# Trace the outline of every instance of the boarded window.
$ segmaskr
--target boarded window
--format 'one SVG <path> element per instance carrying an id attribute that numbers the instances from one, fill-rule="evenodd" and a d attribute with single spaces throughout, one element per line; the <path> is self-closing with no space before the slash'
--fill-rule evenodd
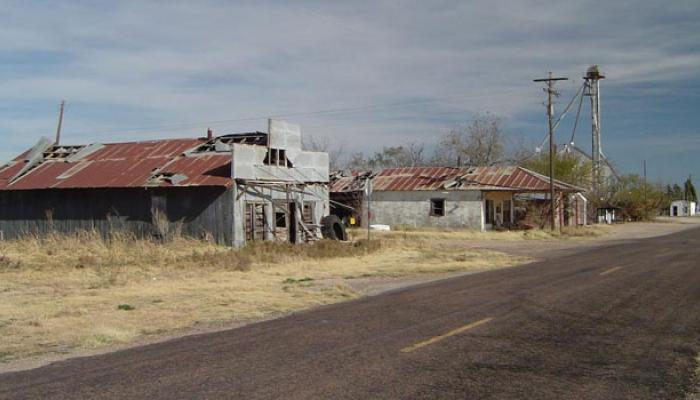
<path id="1" fill-rule="evenodd" d="M 246 213 L 245 217 L 246 237 L 246 241 L 251 241 L 264 240 L 265 224 L 265 219 L 264 206 L 262 203 L 250 202 L 246 202 Z"/>
<path id="2" fill-rule="evenodd" d="M 431 199 L 430 202 L 430 215 L 433 216 L 445 216 L 445 199 Z"/>
<path id="3" fill-rule="evenodd" d="M 314 205 L 313 202 L 304 202 L 303 209 L 303 222 L 306 224 L 313 224 Z"/>

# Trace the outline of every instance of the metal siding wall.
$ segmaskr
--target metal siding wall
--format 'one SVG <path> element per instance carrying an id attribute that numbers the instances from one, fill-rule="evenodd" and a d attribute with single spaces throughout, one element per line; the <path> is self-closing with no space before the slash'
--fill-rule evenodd
<path id="1" fill-rule="evenodd" d="M 149 200 L 144 191 L 120 191 L 101 189 L 92 191 L 80 190 L 43 190 L 21 191 L 0 191 L 0 228 L 8 239 L 28 234 L 46 234 L 50 232 L 72 232 L 80 230 L 96 230 L 106 235 L 110 230 L 121 229 L 142 233 L 150 223 Z"/>
<path id="2" fill-rule="evenodd" d="M 183 235 L 195 238 L 202 239 L 209 237 L 219 244 L 231 244 L 232 208 L 231 190 L 219 187 L 184 187 L 180 188 L 154 189 L 153 194 L 167 196 L 167 212 L 168 220 L 172 223 L 182 223 L 182 231 Z"/>
<path id="3" fill-rule="evenodd" d="M 198 188 L 144 189 L 77 189 L 17 191 L 0 191 L 0 229 L 8 240 L 30 234 L 42 235 L 52 232 L 68 233 L 84 230 L 96 230 L 104 236 L 116 230 L 132 232 L 141 237 L 150 237 L 153 233 L 151 210 L 151 195 L 155 193 L 167 195 L 168 219 L 172 222 L 183 221 L 183 234 L 201 239 L 207 231 L 216 242 L 222 244 L 231 244 L 231 191 L 223 188 L 197 187 Z M 52 210 L 52 219 L 48 219 L 46 210 Z"/>

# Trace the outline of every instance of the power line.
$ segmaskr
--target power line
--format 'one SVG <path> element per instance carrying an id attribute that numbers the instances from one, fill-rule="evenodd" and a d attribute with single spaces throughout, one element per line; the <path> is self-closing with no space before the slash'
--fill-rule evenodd
<path id="1" fill-rule="evenodd" d="M 410 106 L 424 104 L 444 102 L 449 100 L 462 99 L 475 99 L 506 96 L 519 91 L 517 89 L 503 92 L 478 95 L 460 95 L 403 102 L 381 103 L 369 104 L 350 107 L 325 109 L 310 111 L 271 114 L 230 119 L 214 120 L 195 122 L 188 122 L 177 124 L 171 124 L 155 125 L 127 128 L 121 128 L 105 130 L 95 129 L 99 132 L 82 132 L 74 133 L 74 135 L 86 135 L 97 136 L 113 134 L 138 133 L 151 130 L 162 129 L 185 129 L 238 122 L 263 121 L 269 118 L 308 117 L 323 115 L 350 113 L 375 109 Z"/>
<path id="2" fill-rule="evenodd" d="M 570 139 L 569 143 L 574 143 L 575 135 L 579 120 L 582 107 L 583 99 L 584 97 L 582 92 L 581 94 L 577 112 L 572 131 L 571 139 Z"/>
<path id="3" fill-rule="evenodd" d="M 555 124 L 553 130 L 556 130 L 559 126 L 577 97 L 581 96 L 581 103 L 584 96 L 582 96 L 584 89 L 585 85 L 582 85 L 576 93 L 569 102 L 564 110 L 560 115 L 557 120 Z M 548 140 L 549 135 L 546 133 L 543 138 L 539 147 L 542 148 Z M 581 107 L 580 103 L 576 119 L 578 120 Z M 573 140 L 573 134 L 571 139 L 570 144 Z M 575 131 L 575 126 L 574 129 Z"/>

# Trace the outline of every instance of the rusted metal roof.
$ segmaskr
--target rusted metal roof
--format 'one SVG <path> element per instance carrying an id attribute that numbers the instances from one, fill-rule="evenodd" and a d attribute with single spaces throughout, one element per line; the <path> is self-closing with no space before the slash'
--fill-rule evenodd
<path id="1" fill-rule="evenodd" d="M 177 139 L 107 144 L 77 160 L 59 159 L 46 159 L 19 177 L 15 177 L 30 160 L 26 159 L 28 152 L 23 153 L 5 167 L 0 168 L 0 190 L 14 190 L 88 188 L 114 188 L 188 186 L 231 186 L 231 154 L 210 152 L 190 155 L 188 151 L 208 142 L 206 138 L 197 139 Z M 178 176 L 177 180 L 171 179 L 173 175 Z"/>
<path id="2" fill-rule="evenodd" d="M 544 192 L 549 190 L 549 178 L 521 167 L 509 166 L 497 166 L 493 167 L 465 167 L 461 168 L 445 167 L 427 167 L 393 168 L 384 169 L 374 175 L 372 179 L 372 186 L 374 191 L 420 191 L 465 190 L 504 191 L 529 192 Z M 331 192 L 343 192 L 363 190 L 367 174 L 353 173 L 352 176 L 339 176 L 332 180 Z M 560 191 L 583 191 L 582 189 L 559 181 L 555 181 L 555 190 Z"/>

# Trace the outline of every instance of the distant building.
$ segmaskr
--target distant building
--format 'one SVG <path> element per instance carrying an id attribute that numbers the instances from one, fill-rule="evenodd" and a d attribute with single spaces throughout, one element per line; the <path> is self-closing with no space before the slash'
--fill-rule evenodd
<path id="1" fill-rule="evenodd" d="M 143 237 L 165 235 L 172 228 L 187 236 L 212 240 L 218 243 L 239 246 L 252 241 L 265 240 L 303 241 L 320 237 L 321 219 L 328 214 L 328 154 L 302 151 L 300 127 L 280 121 L 269 121 L 268 132 L 254 132 L 202 138 L 158 140 L 128 143 L 95 144 L 67 146 L 45 139 L 4 166 L 0 166 L 0 233 L 7 239 L 29 234 L 94 230 L 106 235 L 115 229 L 131 232 Z"/>
<path id="2" fill-rule="evenodd" d="M 375 172 L 337 173 L 331 177 L 331 201 L 332 213 L 351 223 L 366 226 L 368 207 L 372 224 L 384 225 L 433 226 L 467 228 L 481 230 L 515 227 L 519 222 L 515 207 L 515 197 L 524 194 L 533 195 L 532 200 L 541 202 L 548 208 L 549 178 L 521 167 L 506 166 L 502 167 L 468 167 L 460 168 L 438 167 L 390 168 Z M 580 193 L 582 189 L 556 180 L 557 221 L 559 225 L 586 225 L 586 198 Z"/>
<path id="3" fill-rule="evenodd" d="M 597 223 L 602 224 L 611 224 L 622 221 L 622 208 L 610 205 L 603 205 L 605 206 L 598 207 L 596 211 L 596 217 Z"/>
<path id="4" fill-rule="evenodd" d="M 696 214 L 697 208 L 696 202 L 685 200 L 676 200 L 671 203 L 669 211 L 669 216 L 693 216 Z"/>

